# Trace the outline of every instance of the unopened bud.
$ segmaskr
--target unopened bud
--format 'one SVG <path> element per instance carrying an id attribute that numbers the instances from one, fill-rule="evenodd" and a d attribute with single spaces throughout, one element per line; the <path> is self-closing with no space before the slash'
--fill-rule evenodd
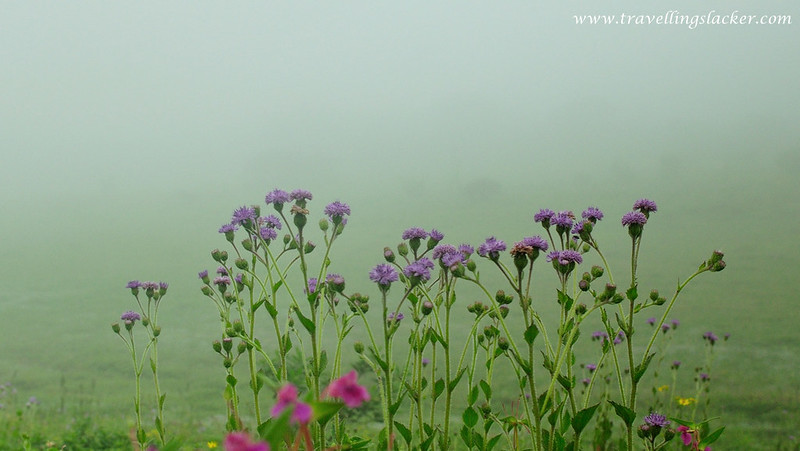
<path id="1" fill-rule="evenodd" d="M 111 327 L 112 327 L 113 332 L 119 334 L 121 329 L 119 323 L 112 323 Z"/>
<path id="2" fill-rule="evenodd" d="M 201 291 L 204 295 L 209 296 L 213 293 L 212 289 L 207 285 L 206 285 L 201 288 Z"/>
<path id="3" fill-rule="evenodd" d="M 404 242 L 400 242 L 402 243 L 398 244 L 397 248 L 399 255 L 403 256 L 404 257 L 408 255 L 408 245 Z"/>
<path id="4" fill-rule="evenodd" d="M 388 247 L 384 247 L 384 251 L 383 252 L 384 258 L 387 262 L 392 263 L 395 261 L 395 256 L 393 251 L 387 246 Z"/>
<path id="5" fill-rule="evenodd" d="M 235 266 L 241 270 L 247 270 L 249 266 L 248 262 L 242 258 L 237 258 L 235 261 Z"/>
<path id="6" fill-rule="evenodd" d="M 244 331 L 244 326 L 242 322 L 238 320 L 235 320 L 233 324 L 233 330 L 237 332 L 238 333 L 240 333 Z"/>
<path id="7" fill-rule="evenodd" d="M 585 292 L 589 290 L 590 288 L 590 283 L 583 279 L 578 282 L 578 286 L 581 291 Z"/>
<path id="8" fill-rule="evenodd" d="M 226 357 L 223 361 L 223 365 L 225 368 L 229 368 L 231 367 L 233 363 L 231 358 L 230 357 Z"/>
<path id="9" fill-rule="evenodd" d="M 357 354 L 363 354 L 363 353 L 365 349 L 363 342 L 358 341 L 354 343 L 354 349 Z"/>
<path id="10" fill-rule="evenodd" d="M 141 321 L 143 326 L 148 327 L 150 323 L 149 318 L 145 316 L 146 317 L 143 317 Z"/>
<path id="11" fill-rule="evenodd" d="M 222 345 L 223 349 L 227 352 L 230 352 L 232 348 L 233 344 L 232 338 L 228 337 L 224 337 L 222 341 Z"/>
<path id="12" fill-rule="evenodd" d="M 710 270 L 712 272 L 718 272 L 723 270 L 726 266 L 726 264 L 724 260 L 717 261 L 719 262 L 714 263 Z"/>
<path id="13" fill-rule="evenodd" d="M 509 346 L 509 344 L 508 340 L 504 337 L 500 337 L 497 343 L 499 348 L 504 351 L 508 350 Z"/>
<path id="14" fill-rule="evenodd" d="M 657 305 L 661 305 L 665 304 L 667 300 L 666 299 L 665 297 L 659 297 L 653 302 Z"/>
<path id="15" fill-rule="evenodd" d="M 649 296 L 652 301 L 656 301 L 658 299 L 659 295 L 659 294 L 658 290 L 655 289 L 651 290 L 651 291 Z"/>
<path id="16" fill-rule="evenodd" d="M 581 315 L 585 314 L 587 311 L 587 306 L 583 303 L 579 303 L 575 308 L 575 310 L 576 314 Z"/>
<path id="17" fill-rule="evenodd" d="M 474 273 L 476 271 L 477 267 L 476 262 L 471 259 L 469 259 L 466 264 L 466 266 L 469 271 Z"/>
<path id="18" fill-rule="evenodd" d="M 243 341 L 238 344 L 237 349 L 238 354 L 242 354 L 243 353 L 248 349 L 248 344 Z"/>
<path id="19" fill-rule="evenodd" d="M 324 232 L 328 230 L 329 224 L 328 220 L 324 218 L 319 221 L 319 226 L 320 230 Z"/>
<path id="20" fill-rule="evenodd" d="M 433 303 L 429 301 L 425 301 L 422 305 L 421 310 L 423 315 L 428 315 L 432 312 L 433 308 Z"/>
<path id="21" fill-rule="evenodd" d="M 294 216 L 293 220 L 294 224 L 299 230 L 303 228 L 306 224 L 307 223 L 307 219 L 306 215 L 300 212 L 297 212 Z"/>
<path id="22" fill-rule="evenodd" d="M 215 352 L 220 353 L 221 353 L 222 347 L 222 345 L 220 341 L 218 340 L 216 340 L 212 342 L 212 348 Z"/>
<path id="23" fill-rule="evenodd" d="M 153 335 L 154 337 L 158 337 L 160 335 L 161 331 L 161 327 L 159 326 L 155 326 L 153 329 Z"/>
<path id="24" fill-rule="evenodd" d="M 591 273 L 592 275 L 595 279 L 601 277 L 604 273 L 604 268 L 596 265 L 591 268 Z"/>
<path id="25" fill-rule="evenodd" d="M 611 303 L 613 304 L 617 304 L 621 303 L 624 299 L 624 296 L 618 293 L 617 292 L 611 299 Z"/>
<path id="26" fill-rule="evenodd" d="M 252 251 L 253 249 L 253 244 L 251 239 L 249 238 L 245 239 L 241 242 L 241 243 L 244 249 L 248 251 Z"/>

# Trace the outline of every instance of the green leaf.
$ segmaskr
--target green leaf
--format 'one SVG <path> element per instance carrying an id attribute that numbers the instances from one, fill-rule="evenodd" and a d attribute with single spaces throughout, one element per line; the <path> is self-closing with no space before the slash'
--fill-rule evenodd
<path id="1" fill-rule="evenodd" d="M 462 419 L 464 423 L 467 427 L 472 428 L 476 425 L 479 418 L 477 411 L 472 407 L 467 407 L 464 411 L 462 415 Z"/>
<path id="2" fill-rule="evenodd" d="M 277 317 L 278 313 L 277 309 L 273 305 L 268 302 L 265 302 L 264 305 L 265 308 L 268 312 L 271 318 L 275 319 Z"/>
<path id="3" fill-rule="evenodd" d="M 492 396 L 492 389 L 491 387 L 485 380 L 481 379 L 479 383 L 480 386 L 484 394 L 486 400 L 489 401 Z"/>
<path id="4" fill-rule="evenodd" d="M 569 412 L 569 409 L 564 409 L 564 412 L 561 421 L 559 431 L 562 436 L 567 432 L 570 426 L 571 422 L 571 416 Z"/>
<path id="5" fill-rule="evenodd" d="M 617 313 L 615 313 L 615 316 L 618 324 L 621 330 L 627 334 L 625 335 L 629 335 L 628 331 L 627 330 L 627 324 L 625 323 L 623 318 Z M 608 335 L 612 336 L 612 333 Z"/>
<path id="6" fill-rule="evenodd" d="M 635 412 L 623 405 L 619 404 L 612 400 L 608 400 L 609 403 L 611 403 L 615 410 L 615 412 L 623 421 L 629 428 L 632 425 L 636 417 Z"/>
<path id="7" fill-rule="evenodd" d="M 316 325 L 309 319 L 303 315 L 302 311 L 299 308 L 294 310 L 304 328 L 307 330 L 310 335 L 314 335 L 316 329 Z"/>
<path id="8" fill-rule="evenodd" d="M 497 444 L 502 437 L 502 435 L 500 434 L 496 434 L 496 435 L 490 438 L 487 443 L 486 446 L 487 451 L 491 451 Z"/>
<path id="9" fill-rule="evenodd" d="M 571 298 L 566 294 L 560 290 L 557 290 L 558 303 L 559 305 L 563 305 L 571 300 Z"/>
<path id="10" fill-rule="evenodd" d="M 319 374 L 321 375 L 325 368 L 326 368 L 328 361 L 327 352 L 323 349 L 320 354 L 319 367 Z"/>
<path id="11" fill-rule="evenodd" d="M 478 395 L 479 394 L 478 387 L 479 386 L 475 385 L 470 389 L 468 396 L 468 403 L 471 407 L 477 401 Z"/>
<path id="12" fill-rule="evenodd" d="M 717 440 L 725 430 L 725 427 L 723 426 L 708 435 L 699 442 L 698 449 L 705 449 L 705 447 L 711 444 Z"/>
<path id="13" fill-rule="evenodd" d="M 565 376 L 561 374 L 557 375 L 557 379 L 559 383 L 565 390 L 569 391 L 574 385 L 574 379 L 571 380 Z"/>
<path id="14" fill-rule="evenodd" d="M 227 401 L 229 401 L 233 399 L 233 391 L 231 386 L 227 384 L 223 392 L 223 398 Z"/>
<path id="15" fill-rule="evenodd" d="M 272 288 L 272 292 L 274 293 L 278 291 L 278 289 L 282 286 L 283 282 L 279 280 L 279 281 L 274 284 Z"/>
<path id="16" fill-rule="evenodd" d="M 561 411 L 564 405 L 564 401 L 562 401 L 555 410 L 551 412 L 548 416 L 548 421 L 551 426 L 555 427 L 556 422 L 557 422 Z"/>
<path id="17" fill-rule="evenodd" d="M 527 344 L 531 345 L 533 344 L 535 339 L 538 335 L 539 331 L 535 324 L 531 322 L 531 325 L 525 330 L 524 334 L 524 338 Z"/>
<path id="18" fill-rule="evenodd" d="M 234 375 L 230 374 L 226 377 L 227 384 L 228 383 L 231 387 L 235 387 L 237 383 L 238 382 L 236 377 Z"/>
<path id="19" fill-rule="evenodd" d="M 429 435 L 427 439 L 426 439 L 420 443 L 420 450 L 423 451 L 427 451 L 430 447 L 435 437 L 434 433 L 433 435 Z"/>
<path id="20" fill-rule="evenodd" d="M 404 425 L 398 421 L 394 421 L 394 424 L 397 430 L 406 442 L 407 446 L 410 445 L 410 444 L 412 437 L 411 431 Z"/>
<path id="21" fill-rule="evenodd" d="M 166 393 L 165 393 L 161 395 L 159 399 L 159 408 L 162 409 L 163 409 L 164 404 L 166 396 Z"/>
<path id="22" fill-rule="evenodd" d="M 472 449 L 472 437 L 471 430 L 465 425 L 464 424 L 460 430 L 460 436 L 462 440 L 468 448 Z"/>
<path id="23" fill-rule="evenodd" d="M 404 396 L 400 396 L 397 401 L 393 404 L 389 406 L 389 410 L 392 415 L 394 415 L 398 410 L 400 406 L 401 406 L 404 399 Z"/>
<path id="24" fill-rule="evenodd" d="M 448 390 L 451 394 L 453 392 L 460 381 L 466 369 L 467 368 L 461 368 L 454 379 L 449 382 L 448 386 Z"/>
<path id="25" fill-rule="evenodd" d="M 432 396 L 434 400 L 438 398 L 443 392 L 445 387 L 445 383 L 443 379 L 439 378 L 434 384 L 433 389 L 433 396 Z"/>
<path id="26" fill-rule="evenodd" d="M 272 449 L 280 449 L 280 447 L 283 442 L 285 432 L 289 430 L 290 424 L 290 409 L 285 409 L 281 415 L 269 419 L 258 426 L 257 429 L 260 438 L 267 441 Z"/>
<path id="27" fill-rule="evenodd" d="M 641 364 L 636 366 L 633 377 L 634 382 L 638 383 L 645 373 L 651 361 L 655 354 L 656 353 L 651 353 L 645 358 Z"/>
<path id="28" fill-rule="evenodd" d="M 629 300 L 634 301 L 637 299 L 638 295 L 637 289 L 637 285 L 635 285 L 631 287 L 626 291 L 626 295 Z"/>
<path id="29" fill-rule="evenodd" d="M 576 413 L 574 418 L 572 419 L 571 423 L 576 435 L 580 434 L 583 430 L 588 424 L 599 406 L 599 403 L 594 405 L 580 411 Z"/>

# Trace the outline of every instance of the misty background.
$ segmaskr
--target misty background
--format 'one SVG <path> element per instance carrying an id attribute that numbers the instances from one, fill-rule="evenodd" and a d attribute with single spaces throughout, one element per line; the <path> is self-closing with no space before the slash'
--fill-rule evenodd
<path id="1" fill-rule="evenodd" d="M 726 252 L 727 270 L 692 285 L 675 311 L 694 334 L 710 330 L 734 333 L 728 360 L 744 359 L 764 372 L 761 379 L 734 382 L 748 387 L 761 384 L 767 406 L 788 380 L 800 383 L 795 283 L 799 249 L 795 235 L 799 218 L 797 174 L 800 169 L 800 41 L 796 25 L 708 26 L 577 26 L 575 14 L 662 14 L 674 9 L 684 13 L 792 14 L 793 23 L 800 20 L 799 4 L 778 1 L 506 2 L 144 2 L 3 2 L 0 8 L 0 381 L 11 380 L 31 394 L 54 393 L 62 375 L 69 381 L 93 379 L 98 397 L 111 390 L 128 400 L 130 363 L 109 325 L 135 304 L 124 286 L 130 280 L 164 280 L 171 284 L 161 310 L 164 384 L 173 404 L 204 392 L 217 407 L 222 379 L 182 382 L 192 368 L 170 366 L 171 355 L 197 366 L 220 366 L 209 345 L 220 332 L 215 308 L 199 291 L 198 270 L 215 268 L 208 251 L 226 244 L 217 231 L 237 206 L 258 203 L 274 188 L 311 190 L 312 217 L 320 219 L 324 205 L 336 199 L 350 204 L 353 214 L 334 254 L 334 269 L 346 276 L 349 290 L 375 291 L 366 274 L 409 226 L 442 229 L 448 242 L 478 244 L 491 234 L 509 242 L 541 232 L 532 215 L 541 208 L 581 210 L 595 204 L 607 214 L 598 230 L 619 272 L 624 270 L 628 239 L 618 220 L 637 198 L 648 197 L 659 203 L 643 247 L 643 276 L 666 293 L 718 247 Z M 722 356 L 719 371 L 732 371 Z"/>

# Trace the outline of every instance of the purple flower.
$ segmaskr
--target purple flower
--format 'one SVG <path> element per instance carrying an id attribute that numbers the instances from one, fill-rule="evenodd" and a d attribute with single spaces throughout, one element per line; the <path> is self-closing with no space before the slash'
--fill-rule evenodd
<path id="1" fill-rule="evenodd" d="M 708 381 L 710 380 L 710 376 L 706 373 L 700 373 L 699 376 L 700 380 L 704 382 Z"/>
<path id="2" fill-rule="evenodd" d="M 661 329 L 663 333 L 664 333 L 668 332 L 671 328 L 671 326 L 667 324 L 662 324 Z"/>
<path id="3" fill-rule="evenodd" d="M 390 323 L 394 322 L 398 322 L 404 319 L 404 314 L 400 312 L 394 313 L 396 312 L 390 312 L 387 316 L 387 321 Z"/>
<path id="4" fill-rule="evenodd" d="M 394 267 L 388 264 L 379 264 L 370 271 L 369 276 L 370 280 L 378 284 L 381 288 L 386 289 L 394 282 L 398 280 L 398 274 Z"/>
<path id="5" fill-rule="evenodd" d="M 676 360 L 672 362 L 671 368 L 674 369 L 679 369 L 680 365 L 681 365 L 681 361 Z"/>
<path id="6" fill-rule="evenodd" d="M 358 384 L 356 371 L 352 370 L 347 374 L 331 382 L 326 391 L 329 396 L 339 398 L 350 408 L 354 408 L 359 406 L 363 403 L 370 400 L 370 396 L 366 388 Z"/>
<path id="7" fill-rule="evenodd" d="M 281 230 L 282 224 L 280 219 L 274 215 L 269 215 L 258 219 L 263 226 Z"/>
<path id="8" fill-rule="evenodd" d="M 596 207 L 589 207 L 583 211 L 581 215 L 583 219 L 585 219 L 595 223 L 603 218 L 604 214 Z"/>
<path id="9" fill-rule="evenodd" d="M 243 282 L 243 275 L 242 273 L 238 273 L 234 278 L 235 282 L 239 283 L 237 284 L 242 284 Z"/>
<path id="10" fill-rule="evenodd" d="M 326 283 L 341 285 L 345 283 L 345 280 L 341 275 L 333 273 L 332 274 L 328 274 L 326 277 Z"/>
<path id="11" fill-rule="evenodd" d="M 312 200 L 313 197 L 311 192 L 306 190 L 300 189 L 296 189 L 291 192 L 290 196 L 291 200 L 302 201 Z"/>
<path id="12" fill-rule="evenodd" d="M 224 276 L 228 275 L 228 271 L 226 267 L 222 266 L 219 266 L 217 269 L 217 274 Z"/>
<path id="13" fill-rule="evenodd" d="M 596 340 L 600 340 L 605 341 L 608 337 L 607 333 L 603 331 L 595 331 L 594 333 L 593 331 L 591 338 L 593 341 Z"/>
<path id="14" fill-rule="evenodd" d="M 671 326 L 674 330 L 675 329 L 679 326 L 680 322 L 679 320 L 675 319 L 674 319 L 669 322 L 671 322 Z"/>
<path id="15" fill-rule="evenodd" d="M 141 283 L 137 280 L 133 280 L 129 282 L 128 282 L 126 286 L 126 288 L 131 289 L 137 289 L 141 287 Z"/>
<path id="16" fill-rule="evenodd" d="M 665 416 L 654 412 L 644 418 L 644 422 L 648 425 L 652 427 L 656 427 L 663 428 L 669 425 L 670 423 Z"/>
<path id="17" fill-rule="evenodd" d="M 492 260 L 498 260 L 500 252 L 505 251 L 506 249 L 506 243 L 501 240 L 497 240 L 494 236 L 490 236 L 492 237 L 487 238 L 484 243 L 479 246 L 478 250 L 478 254 L 482 257 L 486 257 Z"/>
<path id="18" fill-rule="evenodd" d="M 291 200 L 290 195 L 285 191 L 279 189 L 275 189 L 266 195 L 265 200 L 265 204 L 272 204 L 277 207 L 278 206 L 288 202 Z"/>
<path id="19" fill-rule="evenodd" d="M 338 201 L 334 201 L 326 206 L 323 212 L 330 217 L 331 222 L 336 223 L 341 221 L 346 215 L 350 215 L 351 213 L 350 207 L 346 204 Z"/>
<path id="20" fill-rule="evenodd" d="M 262 239 L 266 241 L 273 240 L 277 238 L 277 233 L 276 229 L 269 227 L 262 227 L 259 232 Z"/>
<path id="21" fill-rule="evenodd" d="M 537 235 L 532 237 L 526 237 L 520 242 L 523 244 L 537 250 L 541 251 L 545 251 L 549 248 L 547 241 L 541 237 Z"/>
<path id="22" fill-rule="evenodd" d="M 443 240 L 444 238 L 444 234 L 435 229 L 432 229 L 430 233 L 430 238 L 437 242 Z"/>
<path id="23" fill-rule="evenodd" d="M 657 207 L 655 202 L 647 199 L 638 199 L 633 205 L 633 210 L 638 210 L 644 214 L 648 214 L 648 213 L 657 211 Z"/>
<path id="24" fill-rule="evenodd" d="M 460 253 L 455 246 L 448 244 L 440 244 L 435 247 L 432 252 L 432 258 L 436 260 L 440 259 L 444 256 L 448 254 L 453 254 Z"/>
<path id="25" fill-rule="evenodd" d="M 584 226 L 590 221 L 585 221 L 576 222 L 571 231 L 572 234 L 580 236 L 584 231 Z"/>
<path id="26" fill-rule="evenodd" d="M 419 239 L 423 239 L 428 237 L 428 233 L 424 229 L 417 227 L 413 227 L 406 230 L 402 233 L 402 239 L 404 240 Z"/>
<path id="27" fill-rule="evenodd" d="M 652 326 L 656 322 L 656 318 L 655 317 L 651 317 L 646 320 L 647 323 Z"/>
<path id="28" fill-rule="evenodd" d="M 546 209 L 540 209 L 540 211 L 534 215 L 534 221 L 538 223 L 538 222 L 542 222 L 544 227 L 549 227 L 551 219 L 555 214 L 554 210 Z"/>
<path id="29" fill-rule="evenodd" d="M 430 267 L 434 264 L 424 257 L 419 260 L 407 265 L 403 270 L 404 275 L 412 280 L 412 284 L 414 282 L 418 283 L 421 281 L 426 281 L 430 279 Z"/>
<path id="30" fill-rule="evenodd" d="M 209 272 L 208 274 L 208 270 L 204 270 L 198 273 L 198 278 L 202 280 L 208 278 Z"/>
<path id="31" fill-rule="evenodd" d="M 146 282 L 142 282 L 140 286 L 142 289 L 149 290 L 158 290 L 160 287 L 159 283 L 152 281 L 148 281 Z"/>
<path id="32" fill-rule="evenodd" d="M 639 212 L 630 212 L 623 215 L 621 222 L 623 226 L 639 225 L 640 226 L 644 225 L 647 221 L 647 217 L 643 213 Z"/>
<path id="33" fill-rule="evenodd" d="M 598 367 L 594 364 L 589 363 L 591 364 L 586 364 L 585 367 L 589 372 L 594 372 L 597 368 Z"/>
<path id="34" fill-rule="evenodd" d="M 308 288 L 306 292 L 309 293 L 315 293 L 317 288 L 317 282 L 318 282 L 317 278 L 308 278 Z"/>
<path id="35" fill-rule="evenodd" d="M 219 233 L 224 234 L 235 232 L 237 229 L 238 231 L 238 226 L 235 224 L 229 223 L 223 225 L 218 229 Z"/>
<path id="36" fill-rule="evenodd" d="M 236 209 L 233 213 L 231 223 L 241 225 L 247 225 L 249 221 L 254 221 L 256 217 L 256 213 L 254 208 L 245 206 L 243 206 Z"/>
<path id="37" fill-rule="evenodd" d="M 712 346 L 718 339 L 718 337 L 713 333 L 709 331 L 703 334 L 703 339 L 708 341 Z"/>
<path id="38" fill-rule="evenodd" d="M 227 451 L 270 451 L 270 446 L 265 442 L 252 442 L 247 434 L 243 432 L 231 432 L 226 437 L 224 441 L 224 449 Z"/>
<path id="39" fill-rule="evenodd" d="M 213 281 L 214 284 L 220 286 L 226 286 L 231 284 L 231 280 L 230 277 L 226 276 L 217 276 Z"/>
<path id="40" fill-rule="evenodd" d="M 430 363 L 430 359 L 426 358 L 423 358 L 422 361 L 422 365 L 425 366 L 429 365 Z"/>
<path id="41" fill-rule="evenodd" d="M 459 251 L 467 258 L 474 253 L 474 247 L 468 244 L 461 244 L 458 248 Z"/>
<path id="42" fill-rule="evenodd" d="M 572 250 L 565 250 L 561 251 L 556 251 L 550 252 L 547 256 L 547 262 L 556 262 L 561 265 L 567 265 L 571 263 L 576 263 L 578 264 L 582 263 L 582 257 L 580 253 L 576 251 Z"/>
<path id="43" fill-rule="evenodd" d="M 575 216 L 571 211 L 561 211 L 550 219 L 550 224 L 558 227 L 562 227 L 568 230 L 572 228 L 573 223 Z"/>
<path id="44" fill-rule="evenodd" d="M 120 319 L 125 322 L 128 323 L 133 323 L 141 319 L 141 317 L 137 312 L 131 311 L 126 311 L 121 315 Z"/>
<path id="45" fill-rule="evenodd" d="M 587 386 L 591 383 L 591 379 L 590 378 L 586 378 L 582 379 L 583 386 Z"/>
<path id="46" fill-rule="evenodd" d="M 465 255 L 459 252 L 454 253 L 450 253 L 446 254 L 441 257 L 441 261 L 442 265 L 448 268 L 453 268 L 460 263 L 464 264 L 466 260 Z"/>

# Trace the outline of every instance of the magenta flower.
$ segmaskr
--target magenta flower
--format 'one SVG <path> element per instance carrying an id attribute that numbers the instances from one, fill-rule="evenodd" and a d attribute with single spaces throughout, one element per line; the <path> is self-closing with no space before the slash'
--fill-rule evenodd
<path id="1" fill-rule="evenodd" d="M 350 408 L 359 407 L 362 403 L 370 400 L 370 396 L 366 388 L 357 383 L 357 374 L 355 370 L 352 371 L 338 379 L 332 381 L 326 390 L 328 395 L 332 397 L 339 398 Z"/>
<path id="2" fill-rule="evenodd" d="M 226 451 L 270 451 L 269 445 L 265 442 L 252 442 L 249 436 L 243 432 L 232 432 L 227 435 L 224 442 L 224 447 Z"/>
<path id="3" fill-rule="evenodd" d="M 311 407 L 307 404 L 298 400 L 298 395 L 297 388 L 290 383 L 280 388 L 277 394 L 277 402 L 272 408 L 271 413 L 274 417 L 280 415 L 289 406 L 292 410 L 290 419 L 294 423 L 306 424 L 311 420 L 312 414 Z"/>

